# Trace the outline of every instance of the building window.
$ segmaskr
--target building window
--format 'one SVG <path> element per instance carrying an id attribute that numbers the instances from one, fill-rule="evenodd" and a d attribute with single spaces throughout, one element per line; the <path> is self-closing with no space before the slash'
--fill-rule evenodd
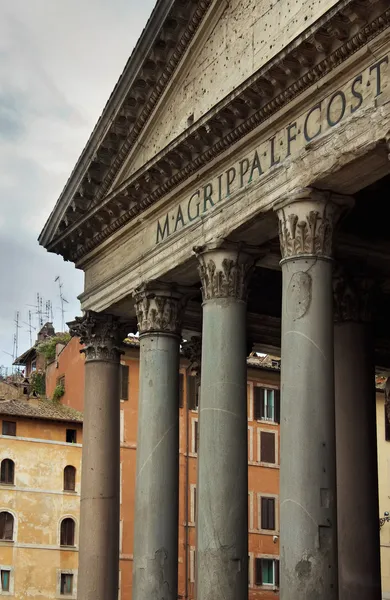
<path id="1" fill-rule="evenodd" d="M 276 527 L 275 522 L 275 498 L 265 497 L 260 497 L 260 509 L 261 517 L 260 521 L 262 530 L 269 530 L 273 531 Z"/>
<path id="2" fill-rule="evenodd" d="M 197 454 L 198 450 L 198 435 L 199 428 L 198 419 L 192 419 L 192 438 L 191 451 L 193 454 Z"/>
<path id="3" fill-rule="evenodd" d="M 35 371 L 36 369 L 36 361 L 35 359 L 31 361 L 31 371 Z"/>
<path id="4" fill-rule="evenodd" d="M 61 375 L 57 380 L 57 385 L 64 388 L 65 391 L 65 375 Z"/>
<path id="5" fill-rule="evenodd" d="M 64 490 L 67 491 L 75 491 L 76 475 L 76 471 L 75 467 L 69 465 L 65 467 L 64 472 Z"/>
<path id="6" fill-rule="evenodd" d="M 195 583 L 196 567 L 196 552 L 195 548 L 192 547 L 190 550 L 190 583 Z"/>
<path id="7" fill-rule="evenodd" d="M 14 518 L 12 514 L 8 512 L 4 511 L 0 513 L 0 540 L 7 541 L 13 541 L 14 529 Z"/>
<path id="8" fill-rule="evenodd" d="M 16 422 L 10 421 L 3 421 L 2 424 L 2 435 L 15 436 L 16 436 Z"/>
<path id="9" fill-rule="evenodd" d="M 276 460 L 276 456 L 275 445 L 276 437 L 275 433 L 271 432 L 260 431 L 260 462 L 271 464 L 275 464 Z"/>
<path id="10" fill-rule="evenodd" d="M 179 373 L 179 407 L 182 408 L 184 404 L 184 377 L 183 373 Z"/>
<path id="11" fill-rule="evenodd" d="M 385 439 L 386 441 L 390 441 L 390 407 L 386 401 L 384 406 L 385 426 Z"/>
<path id="12" fill-rule="evenodd" d="M 61 522 L 60 541 L 60 546 L 75 546 L 75 521 L 71 518 L 66 518 Z"/>
<path id="13" fill-rule="evenodd" d="M 4 459 L 1 463 L 1 470 L 0 483 L 2 484 L 6 484 L 10 485 L 14 484 L 14 462 L 10 459 Z"/>
<path id="14" fill-rule="evenodd" d="M 11 569 L 3 568 L 2 567 L 0 572 L 1 586 L 1 591 L 4 592 L 10 592 L 11 574 Z"/>
<path id="15" fill-rule="evenodd" d="M 254 386 L 254 420 L 265 420 L 280 423 L 280 390 L 269 389 L 258 386 Z"/>
<path id="16" fill-rule="evenodd" d="M 120 399 L 123 400 L 128 400 L 129 396 L 129 366 L 127 365 L 121 364 L 120 367 Z"/>
<path id="17" fill-rule="evenodd" d="M 197 501 L 196 486 L 195 484 L 191 484 L 190 491 L 191 489 L 190 515 L 191 523 L 195 525 L 196 519 Z"/>
<path id="18" fill-rule="evenodd" d="M 76 443 L 77 441 L 77 430 L 75 429 L 66 429 L 66 442 L 69 443 Z"/>
<path id="19" fill-rule="evenodd" d="M 73 593 L 73 574 L 63 573 L 61 573 L 60 592 L 61 595 L 72 595 Z"/>
<path id="20" fill-rule="evenodd" d="M 199 402 L 199 390 L 198 379 L 196 376 L 190 375 L 187 380 L 188 398 L 188 406 L 189 410 L 194 410 L 194 411 L 198 410 Z"/>
<path id="21" fill-rule="evenodd" d="M 259 586 L 268 586 L 279 587 L 279 560 L 275 559 L 267 558 L 256 558 L 255 563 L 255 584 Z"/>

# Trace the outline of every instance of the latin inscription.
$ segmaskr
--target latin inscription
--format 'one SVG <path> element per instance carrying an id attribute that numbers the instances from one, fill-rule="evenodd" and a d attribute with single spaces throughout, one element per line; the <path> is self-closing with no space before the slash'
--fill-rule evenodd
<path id="1" fill-rule="evenodd" d="M 216 206 L 229 200 L 232 194 L 256 181 L 268 171 L 300 151 L 319 136 L 335 127 L 346 118 L 352 115 L 362 107 L 376 101 L 383 93 L 387 83 L 389 70 L 389 54 L 376 62 L 359 74 L 345 86 L 313 106 L 304 114 L 261 144 L 251 155 L 244 158 L 190 195 L 187 199 L 171 210 L 157 222 L 156 240 L 157 244 L 197 220 L 203 218 Z"/>

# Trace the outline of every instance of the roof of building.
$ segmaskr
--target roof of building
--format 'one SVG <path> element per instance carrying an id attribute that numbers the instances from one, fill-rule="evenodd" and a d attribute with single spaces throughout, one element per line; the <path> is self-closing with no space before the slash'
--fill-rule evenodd
<path id="1" fill-rule="evenodd" d="M 27 350 L 22 354 L 18 357 L 17 357 L 13 363 L 13 365 L 18 365 L 25 366 L 27 363 L 29 359 L 33 359 L 36 355 L 36 346 L 33 346 Z"/>
<path id="2" fill-rule="evenodd" d="M 67 406 L 44 399 L 40 399 L 37 403 L 32 403 L 26 400 L 18 400 L 0 401 L 0 415 L 17 416 L 38 419 L 83 423 L 83 416 L 81 412 Z"/>

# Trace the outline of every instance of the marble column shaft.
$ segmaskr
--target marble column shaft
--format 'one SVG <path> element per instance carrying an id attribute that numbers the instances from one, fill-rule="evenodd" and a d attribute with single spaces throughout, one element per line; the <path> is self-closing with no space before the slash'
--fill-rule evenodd
<path id="1" fill-rule="evenodd" d="M 247 393 L 246 342 L 246 305 L 247 283 L 254 261 L 252 257 L 228 247 L 211 250 L 196 250 L 200 263 L 203 299 L 202 369 L 199 429 L 197 502 L 197 556 L 196 589 L 197 600 L 245 600 L 248 596 L 248 512 Z"/>
<path id="2" fill-rule="evenodd" d="M 179 361 L 181 322 L 183 298 L 173 287 L 161 285 L 146 285 L 135 294 L 140 338 L 140 383 L 139 394 L 134 527 L 134 550 L 132 600 L 177 600 L 178 574 L 178 522 L 179 488 Z"/>
<path id="3" fill-rule="evenodd" d="M 335 420 L 334 391 L 332 264 L 331 260 L 333 229 L 339 215 L 343 199 L 304 188 L 276 206 L 279 219 L 279 232 L 282 256 L 283 293 L 282 306 L 281 409 L 280 531 L 281 565 L 281 600 L 336 600 L 338 596 L 337 549 Z"/>
<path id="4" fill-rule="evenodd" d="M 118 591 L 119 561 L 120 481 L 120 409 L 119 370 L 121 349 L 121 342 L 126 334 L 114 316 L 89 312 L 84 316 L 69 324 L 71 333 L 80 337 L 80 341 L 85 345 L 85 388 L 83 434 L 80 515 L 78 580 L 77 593 L 78 600 L 105 600 L 117 597 Z"/>
<path id="5" fill-rule="evenodd" d="M 381 600 L 381 592 L 377 449 L 376 434 L 376 409 L 374 353 L 370 321 L 370 282 L 366 280 L 353 280 L 338 275 L 334 281 L 335 319 L 335 383 L 338 513 L 339 590 L 340 600 Z"/>

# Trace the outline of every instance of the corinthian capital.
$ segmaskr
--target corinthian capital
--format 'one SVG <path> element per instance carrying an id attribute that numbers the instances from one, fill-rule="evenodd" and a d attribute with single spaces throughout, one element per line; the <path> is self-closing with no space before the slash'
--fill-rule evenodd
<path id="1" fill-rule="evenodd" d="M 300 257 L 314 257 L 328 259 L 332 257 L 334 229 L 342 214 L 354 204 L 351 197 L 340 196 L 324 191 L 320 191 L 309 188 L 305 188 L 291 194 L 285 199 L 277 203 L 274 208 L 279 218 L 279 235 L 282 260 Z"/>
<path id="2" fill-rule="evenodd" d="M 339 323 L 350 321 L 362 323 L 371 322 L 372 312 L 373 281 L 365 277 L 351 277 L 339 270 L 335 274 L 333 281 L 334 313 L 334 321 Z"/>
<path id="3" fill-rule="evenodd" d="M 194 250 L 199 262 L 198 270 L 202 284 L 202 289 L 203 301 L 220 298 L 234 298 L 243 301 L 247 301 L 248 289 L 248 284 L 259 254 L 258 250 L 243 249 L 242 245 L 224 242 L 220 246 L 215 248 L 209 247 L 196 247 Z"/>
<path id="4" fill-rule="evenodd" d="M 136 290 L 134 295 L 136 304 L 136 310 L 138 322 L 138 329 L 140 334 L 153 333 L 162 333 L 181 336 L 182 318 L 186 301 L 186 296 L 182 293 L 178 291 L 174 285 L 167 284 L 160 282 L 154 282 L 149 284 L 145 284 Z"/>
<path id="5" fill-rule="evenodd" d="M 122 343 L 128 332 L 125 325 L 121 323 L 117 317 L 102 313 L 96 313 L 92 311 L 87 311 L 83 317 L 76 317 L 75 321 L 68 323 L 70 334 L 75 337 L 80 337 L 80 342 L 86 347 L 81 351 L 85 353 L 86 361 L 105 361 L 118 362 L 123 351 Z"/>

